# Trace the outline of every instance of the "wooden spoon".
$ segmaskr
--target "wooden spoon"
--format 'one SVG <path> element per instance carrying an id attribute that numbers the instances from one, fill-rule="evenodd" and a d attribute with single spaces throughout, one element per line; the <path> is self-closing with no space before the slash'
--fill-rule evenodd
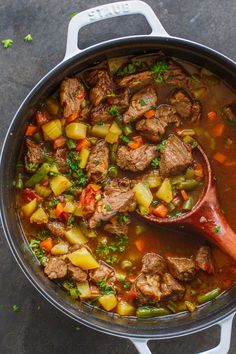
<path id="1" fill-rule="evenodd" d="M 193 151 L 193 157 L 202 164 L 204 172 L 204 177 L 205 187 L 199 200 L 191 211 L 187 212 L 180 216 L 171 218 L 159 218 L 153 215 L 142 215 L 139 213 L 144 219 L 156 225 L 175 229 L 178 228 L 183 230 L 192 231 L 205 237 L 219 247 L 223 251 L 232 257 L 236 262 L 236 235 L 229 225 L 221 211 L 217 195 L 216 188 L 215 178 L 213 177 L 211 167 L 208 159 L 203 149 L 198 145 Z"/>

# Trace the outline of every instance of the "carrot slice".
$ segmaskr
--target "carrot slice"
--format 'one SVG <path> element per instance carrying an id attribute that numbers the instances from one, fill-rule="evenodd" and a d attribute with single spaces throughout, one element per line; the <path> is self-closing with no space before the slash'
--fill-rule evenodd
<path id="1" fill-rule="evenodd" d="M 91 188 L 96 192 L 100 189 L 100 186 L 96 184 L 90 184 Z"/>
<path id="2" fill-rule="evenodd" d="M 59 216 L 63 213 L 64 209 L 64 205 L 62 203 L 58 203 L 55 210 L 56 216 L 57 217 L 61 217 Z"/>
<path id="3" fill-rule="evenodd" d="M 182 190 L 180 191 L 182 196 L 185 201 L 189 199 L 187 192 L 184 190 Z"/>
<path id="4" fill-rule="evenodd" d="M 74 121 L 76 118 L 77 120 L 78 114 L 79 113 L 75 112 L 73 113 L 67 118 L 67 122 L 69 123 Z"/>
<path id="5" fill-rule="evenodd" d="M 165 218 L 168 213 L 168 210 L 166 206 L 162 204 L 158 204 L 156 208 L 152 209 L 152 214 L 154 214 L 156 216 L 163 218 Z"/>
<path id="6" fill-rule="evenodd" d="M 155 111 L 151 109 L 149 110 L 145 113 L 144 114 L 145 118 L 149 119 L 153 117 L 155 115 Z"/>
<path id="7" fill-rule="evenodd" d="M 37 127 L 33 125 L 29 124 L 31 125 L 28 125 L 25 132 L 25 136 L 31 136 L 36 133 L 37 129 Z"/>
<path id="8" fill-rule="evenodd" d="M 214 111 L 210 111 L 212 112 L 208 112 L 207 117 L 209 120 L 209 121 L 213 122 L 217 120 L 217 113 Z"/>
<path id="9" fill-rule="evenodd" d="M 54 140 L 54 144 L 53 145 L 54 149 L 56 149 L 64 145 L 66 140 L 63 136 L 60 136 L 60 137 Z"/>
<path id="10" fill-rule="evenodd" d="M 50 252 L 53 246 L 53 243 L 51 238 L 49 238 L 41 242 L 40 243 L 40 247 L 45 250 L 45 251 Z"/>
<path id="11" fill-rule="evenodd" d="M 224 163 L 227 157 L 225 154 L 218 152 L 213 156 L 213 159 L 220 163 Z"/>
<path id="12" fill-rule="evenodd" d="M 135 245 L 138 251 L 140 251 L 140 252 L 144 250 L 144 248 L 145 244 L 143 239 L 139 239 L 135 241 Z"/>
<path id="13" fill-rule="evenodd" d="M 232 167 L 236 166 L 236 161 L 228 161 L 227 163 L 226 161 L 224 165 L 227 167 Z"/>
<path id="14" fill-rule="evenodd" d="M 86 138 L 82 139 L 80 139 L 77 144 L 76 149 L 77 150 L 79 151 L 80 150 L 83 148 L 88 147 L 92 146 L 91 145 L 90 141 Z"/>
<path id="15" fill-rule="evenodd" d="M 212 131 L 212 135 L 215 137 L 219 137 L 222 136 L 223 133 L 225 129 L 225 125 L 220 123 L 221 124 L 217 124 L 213 127 Z"/>
<path id="16" fill-rule="evenodd" d="M 128 142 L 128 146 L 132 149 L 136 149 L 143 145 L 143 140 L 141 136 L 136 136 L 138 137 L 134 137 L 132 141 L 129 144 Z"/>

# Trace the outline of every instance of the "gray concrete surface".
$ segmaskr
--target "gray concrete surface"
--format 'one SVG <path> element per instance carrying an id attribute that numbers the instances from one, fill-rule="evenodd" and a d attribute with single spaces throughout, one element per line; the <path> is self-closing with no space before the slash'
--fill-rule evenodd
<path id="1" fill-rule="evenodd" d="M 1 75 L 0 92 L 0 119 L 1 123 L 0 138 L 1 144 L 11 120 L 20 103 L 36 82 L 63 58 L 65 48 L 67 27 L 71 12 L 84 10 L 107 2 L 102 0 L 0 0 L 0 38 L 11 38 L 15 41 L 13 47 L 7 50 L 0 48 L 0 71 Z M 126 340 L 108 336 L 91 330 L 78 324 L 67 318 L 45 301 L 28 282 L 18 267 L 13 258 L 4 239 L 2 229 L 0 232 L 0 354 L 83 354 L 92 353 L 107 354 L 136 353 L 135 349 L 131 343 Z M 161 20 L 167 31 L 171 34 L 200 42 L 222 52 L 232 58 L 236 60 L 236 49 L 235 40 L 236 24 L 235 20 L 236 10 L 235 0 L 147 0 Z M 119 19 L 92 25 L 81 32 L 81 42 L 82 47 L 107 39 L 122 35 L 148 33 L 148 25 L 139 17 L 124 20 L 121 27 Z M 213 328 L 207 331 L 187 337 L 159 342 L 150 342 L 150 347 L 154 353 L 163 354 L 190 354 L 199 352 L 217 344 L 219 337 L 219 328 Z M 236 328 L 234 324 L 230 354 L 236 353 Z M 33 43 L 24 43 L 23 38 L 28 33 L 33 35 Z M 21 310 L 15 314 L 10 308 L 15 304 L 19 305 Z"/>

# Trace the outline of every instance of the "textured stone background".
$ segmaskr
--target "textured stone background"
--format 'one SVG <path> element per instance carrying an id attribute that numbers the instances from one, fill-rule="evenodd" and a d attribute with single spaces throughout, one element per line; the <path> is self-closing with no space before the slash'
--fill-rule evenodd
<path id="1" fill-rule="evenodd" d="M 44 75 L 63 58 L 65 49 L 67 26 L 72 12 L 78 12 L 107 2 L 102 0 L 89 0 L 85 1 L 73 0 L 0 0 L 0 38 L 11 38 L 15 41 L 13 47 L 7 50 L 0 48 L 0 71 L 1 75 L 0 94 L 0 118 L 1 122 L 0 139 L 1 144 L 11 120 L 21 101 L 40 78 Z M 6 244 L 1 229 L 0 248 L 0 354 L 63 354 L 67 353 L 74 354 L 81 353 L 118 354 L 125 353 L 133 354 L 137 351 L 130 342 L 96 332 L 82 326 L 76 330 L 78 324 L 63 315 L 44 300 L 28 282 L 16 264 Z M 236 10 L 235 0 L 147 0 L 170 34 L 200 42 L 222 52 L 232 58 L 236 60 L 236 49 L 235 40 L 236 24 L 235 20 Z M 141 34 L 148 33 L 148 26 L 141 16 L 131 18 L 122 19 L 122 27 L 119 19 L 111 20 L 91 25 L 81 31 L 80 42 L 82 47 L 107 39 L 128 34 Z M 216 327 L 202 333 L 183 338 L 157 342 L 150 342 L 150 347 L 154 353 L 163 354 L 190 354 L 200 352 L 212 346 L 216 345 L 219 338 L 219 331 Z M 230 354 L 236 353 L 236 329 L 234 325 Z M 23 38 L 28 32 L 33 35 L 33 43 L 24 43 Z M 12 312 L 11 308 L 13 304 L 17 304 L 21 307 L 19 313 Z"/>

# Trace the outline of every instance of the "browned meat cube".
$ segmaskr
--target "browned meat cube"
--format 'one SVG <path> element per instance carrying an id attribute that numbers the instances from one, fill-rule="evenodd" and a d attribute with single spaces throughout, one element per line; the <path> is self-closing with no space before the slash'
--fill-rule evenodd
<path id="1" fill-rule="evenodd" d="M 164 301 L 172 300 L 175 301 L 179 300 L 183 297 L 185 290 L 185 288 L 174 279 L 170 273 L 165 273 L 162 279 L 161 290 L 162 295 L 161 296 L 161 300 Z"/>
<path id="2" fill-rule="evenodd" d="M 107 96 L 113 92 L 113 86 L 112 81 L 110 77 L 107 72 L 108 71 L 102 70 L 97 70 L 90 72 L 87 77 L 87 81 L 92 87 L 90 90 L 89 98 L 92 103 L 94 106 L 98 106 L 103 100 L 107 98 Z"/>
<path id="3" fill-rule="evenodd" d="M 184 68 L 179 64 L 176 62 L 172 60 L 169 60 L 168 63 L 168 69 L 163 75 L 163 76 L 165 83 L 166 83 L 176 86 L 182 87 L 187 85 L 188 81 L 189 80 L 188 75 Z"/>
<path id="4" fill-rule="evenodd" d="M 151 109 L 151 107 L 156 105 L 157 101 L 157 96 L 156 91 L 152 88 L 149 87 L 142 90 L 138 92 L 132 96 L 130 105 L 127 111 L 123 114 L 123 119 L 125 123 L 129 123 L 136 120 L 141 117 L 144 113 Z"/>
<path id="5" fill-rule="evenodd" d="M 88 179 L 92 180 L 96 182 L 102 181 L 106 176 L 108 171 L 109 155 L 109 148 L 107 142 L 104 140 L 98 140 L 91 150 L 86 168 L 87 174 Z"/>
<path id="6" fill-rule="evenodd" d="M 233 123 L 236 122 L 236 108 L 234 107 L 236 103 L 234 101 L 234 105 L 232 104 L 228 105 L 223 108 L 223 117 L 227 120 L 233 122 Z"/>
<path id="7" fill-rule="evenodd" d="M 138 300 L 141 304 L 154 304 L 158 302 L 160 300 L 161 296 L 161 279 L 159 275 L 157 274 L 150 275 L 141 273 L 136 279 L 132 287 L 132 289 L 135 293 Z"/>
<path id="8" fill-rule="evenodd" d="M 99 263 L 99 267 L 93 270 L 90 270 L 89 273 L 90 280 L 91 280 L 96 283 L 100 282 L 101 281 L 105 281 L 107 284 L 112 285 L 113 285 L 116 280 L 116 278 L 114 268 L 109 265 L 103 261 L 100 260 Z"/>
<path id="9" fill-rule="evenodd" d="M 59 171 L 62 173 L 66 173 L 69 169 L 68 164 L 67 166 L 66 158 L 67 152 L 66 148 L 58 148 L 55 153 L 55 161 Z"/>
<path id="10" fill-rule="evenodd" d="M 214 273 L 214 267 L 213 263 L 212 254 L 210 247 L 206 246 L 201 246 L 197 252 L 195 259 L 197 269 L 200 269 L 209 273 L 210 274 Z"/>
<path id="11" fill-rule="evenodd" d="M 131 89 L 146 85 L 147 85 L 153 81 L 153 78 L 150 71 L 142 71 L 144 72 L 135 73 L 130 75 L 126 75 L 120 79 L 117 79 L 116 81 L 119 86 Z"/>
<path id="12" fill-rule="evenodd" d="M 167 262 L 169 270 L 173 277 L 179 279 L 177 280 L 186 281 L 190 281 L 195 277 L 196 273 L 195 263 L 192 259 L 183 257 L 179 258 L 180 257 L 167 257 Z"/>
<path id="13" fill-rule="evenodd" d="M 68 117 L 73 114 L 79 114 L 81 110 L 81 103 L 83 102 L 86 95 L 85 89 L 81 81 L 77 78 L 67 78 L 62 81 L 60 88 L 60 98 L 61 104 L 64 110 L 64 117 Z"/>
<path id="14" fill-rule="evenodd" d="M 143 119 L 138 122 L 137 121 L 136 128 L 137 130 L 142 132 L 143 135 L 149 140 L 153 142 L 158 142 L 165 133 L 169 125 L 174 124 L 177 126 L 179 126 L 181 122 L 177 114 L 176 115 L 176 110 L 173 106 L 163 104 L 163 105 L 158 106 L 158 107 L 153 118 L 147 119 Z"/>
<path id="15" fill-rule="evenodd" d="M 76 266 L 75 266 L 71 263 L 69 264 L 68 265 L 68 274 L 74 281 L 81 282 L 86 281 L 88 277 L 87 271 L 83 270 L 80 268 Z"/>
<path id="16" fill-rule="evenodd" d="M 118 148 L 117 155 L 117 161 L 116 159 L 117 164 L 121 169 L 125 170 L 134 171 L 132 172 L 142 171 L 148 167 L 152 161 L 157 155 L 157 151 L 156 146 L 147 144 L 143 144 L 142 146 L 136 149 L 132 149 L 127 146 L 121 146 Z"/>
<path id="17" fill-rule="evenodd" d="M 184 90 L 180 89 L 180 90 L 175 91 L 173 95 L 170 98 L 170 103 L 175 107 L 177 112 L 180 116 L 182 118 L 188 120 L 193 123 L 198 121 L 201 117 L 201 106 L 199 102 L 197 101 L 193 101 L 190 97 Z"/>
<path id="18" fill-rule="evenodd" d="M 114 105 L 118 108 L 121 113 L 125 111 L 128 108 L 129 104 L 129 94 L 127 89 L 125 89 L 121 91 L 116 93 L 114 96 L 110 96 L 109 99 L 109 103 L 110 105 Z"/>
<path id="19" fill-rule="evenodd" d="M 107 104 L 102 103 L 92 108 L 90 114 L 91 122 L 94 126 L 94 124 L 99 124 L 111 121 L 113 119 L 109 112 L 110 106 Z"/>
<path id="20" fill-rule="evenodd" d="M 109 223 L 104 226 L 104 230 L 112 234 L 119 235 L 123 235 L 128 233 L 128 224 L 123 224 L 121 225 L 117 220 L 117 218 L 111 218 L 113 219 Z"/>
<path id="21" fill-rule="evenodd" d="M 191 151 L 188 150 L 185 145 L 178 137 L 174 135 L 170 135 L 168 139 L 165 141 L 165 145 L 163 150 L 161 153 L 161 158 L 159 166 L 161 175 L 165 176 L 169 176 L 178 174 L 184 171 L 193 163 L 193 159 Z"/>
<path id="22" fill-rule="evenodd" d="M 65 277 L 67 274 L 67 265 L 65 261 L 62 258 L 58 257 L 49 257 L 49 258 L 44 269 L 45 274 L 47 275 L 49 279 L 57 279 Z"/>
<path id="23" fill-rule="evenodd" d="M 126 178 L 120 179 L 114 180 L 108 185 L 104 189 L 104 193 L 102 199 L 97 203 L 95 212 L 89 221 L 89 227 L 94 228 L 101 221 L 106 221 L 110 219 L 114 216 L 119 212 L 130 212 L 136 209 L 136 203 L 134 199 L 134 193 L 131 187 L 131 182 Z"/>
<path id="24" fill-rule="evenodd" d="M 63 237 L 64 235 L 66 230 L 65 226 L 62 222 L 56 221 L 49 221 L 46 225 L 48 229 L 54 236 L 59 237 Z"/>
<path id="25" fill-rule="evenodd" d="M 143 256 L 142 261 L 143 264 L 141 272 L 149 274 L 154 274 L 156 273 L 160 275 L 162 275 L 167 271 L 167 267 L 165 259 L 156 253 L 148 253 Z"/>
<path id="26" fill-rule="evenodd" d="M 43 162 L 43 158 L 44 150 L 43 146 L 40 142 L 40 144 L 36 143 L 31 140 L 27 138 L 26 140 L 26 144 L 27 150 L 25 158 L 25 167 L 27 172 L 31 173 L 36 171 L 37 167 L 37 165 Z"/>

